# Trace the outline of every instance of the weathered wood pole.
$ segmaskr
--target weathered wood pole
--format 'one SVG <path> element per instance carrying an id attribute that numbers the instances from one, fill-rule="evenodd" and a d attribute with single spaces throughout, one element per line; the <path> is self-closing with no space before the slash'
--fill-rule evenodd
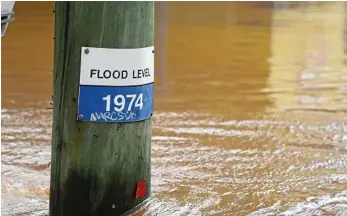
<path id="1" fill-rule="evenodd" d="M 103 2 L 76 1 L 72 2 L 55 2 L 55 23 L 53 112 L 50 200 L 49 211 L 50 216 L 88 216 L 119 215 L 139 204 L 149 197 L 151 181 L 151 146 L 152 124 L 151 119 L 127 123 L 108 123 L 82 122 L 76 120 L 78 105 L 80 74 L 81 54 L 81 47 L 112 48 L 140 48 L 153 46 L 154 21 L 153 16 L 153 2 Z M 141 180 L 146 180 L 146 195 L 136 199 L 138 184 Z"/>

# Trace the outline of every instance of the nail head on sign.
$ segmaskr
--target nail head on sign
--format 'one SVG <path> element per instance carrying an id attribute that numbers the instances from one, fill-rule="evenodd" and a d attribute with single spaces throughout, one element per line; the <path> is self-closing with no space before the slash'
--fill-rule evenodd
<path id="1" fill-rule="evenodd" d="M 89 49 L 87 47 L 84 51 L 85 54 L 88 54 L 89 53 Z"/>

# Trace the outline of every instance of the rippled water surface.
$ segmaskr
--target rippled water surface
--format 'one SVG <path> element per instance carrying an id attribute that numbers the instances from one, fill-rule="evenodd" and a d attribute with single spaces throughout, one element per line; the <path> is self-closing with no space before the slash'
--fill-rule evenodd
<path id="1" fill-rule="evenodd" d="M 170 2 L 168 6 L 166 48 L 164 39 L 156 38 L 156 50 L 165 49 L 167 54 L 157 58 L 156 66 L 157 70 L 152 155 L 152 196 L 143 205 L 134 211 L 133 215 L 341 215 L 347 215 L 347 70 L 345 56 L 347 37 L 344 2 L 316 3 L 300 3 L 285 5 L 281 3 L 247 2 Z M 2 82 L 1 135 L 2 215 L 48 215 L 50 146 L 52 109 L 48 109 L 51 105 L 53 56 L 54 4 L 41 2 L 20 2 L 15 5 L 16 21 L 10 24 L 7 34 L 2 40 Z"/>

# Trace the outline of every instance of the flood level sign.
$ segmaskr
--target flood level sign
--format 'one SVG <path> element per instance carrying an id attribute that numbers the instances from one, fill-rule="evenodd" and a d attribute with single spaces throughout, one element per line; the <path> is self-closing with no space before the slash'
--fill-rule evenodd
<path id="1" fill-rule="evenodd" d="M 114 49 L 104 48 L 82 47 L 81 52 L 80 82 L 79 91 L 77 120 L 81 121 L 104 122 L 133 122 L 148 119 L 151 117 L 153 110 L 153 94 L 154 72 L 154 53 L 153 55 L 154 46 L 142 48 L 132 49 Z"/>

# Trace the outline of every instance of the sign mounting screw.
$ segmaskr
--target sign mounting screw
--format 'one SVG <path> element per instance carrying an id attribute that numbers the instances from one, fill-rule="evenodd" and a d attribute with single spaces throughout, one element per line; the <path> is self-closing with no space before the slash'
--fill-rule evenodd
<path id="1" fill-rule="evenodd" d="M 89 49 L 87 47 L 84 51 L 85 54 L 88 54 L 89 53 Z"/>
<path id="2" fill-rule="evenodd" d="M 82 120 L 83 118 L 83 114 L 79 114 L 78 117 L 79 120 Z"/>

